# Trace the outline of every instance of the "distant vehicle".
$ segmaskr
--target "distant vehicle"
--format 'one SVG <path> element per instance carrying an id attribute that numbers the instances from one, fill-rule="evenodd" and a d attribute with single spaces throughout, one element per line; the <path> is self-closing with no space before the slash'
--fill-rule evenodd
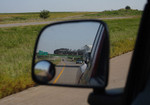
<path id="1" fill-rule="evenodd" d="M 82 60 L 78 59 L 77 61 L 76 59 L 76 64 L 82 64 L 84 62 Z"/>

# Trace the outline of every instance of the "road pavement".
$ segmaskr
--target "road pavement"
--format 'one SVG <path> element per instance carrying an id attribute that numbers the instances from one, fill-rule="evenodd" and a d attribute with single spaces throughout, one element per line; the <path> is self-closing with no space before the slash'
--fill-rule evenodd
<path id="1" fill-rule="evenodd" d="M 51 83 L 58 84 L 64 84 L 71 85 L 72 83 L 72 85 L 76 84 L 76 76 L 80 66 L 81 66 L 81 64 L 77 64 L 74 62 L 67 61 L 67 59 L 64 59 L 66 60 L 59 62 L 61 63 L 57 65 L 56 68 L 56 74 L 54 78 L 51 82 Z"/>
<path id="2" fill-rule="evenodd" d="M 19 93 L 14 94 L 4 98 L 0 100 L 0 105 L 88 105 L 87 101 L 89 93 L 93 92 L 92 91 L 92 89 L 74 88 L 61 87 L 47 86 L 36 86 L 38 87 L 33 87 Z M 107 89 L 117 88 L 122 87 L 124 87 L 128 70 L 132 52 L 130 52 L 114 58 L 113 57 L 110 61 L 110 68 L 109 79 L 109 83 L 107 87 Z"/>

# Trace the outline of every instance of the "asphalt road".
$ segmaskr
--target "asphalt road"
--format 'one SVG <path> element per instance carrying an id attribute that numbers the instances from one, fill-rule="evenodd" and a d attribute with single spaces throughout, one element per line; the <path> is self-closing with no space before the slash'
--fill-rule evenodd
<path id="1" fill-rule="evenodd" d="M 76 84 L 76 76 L 78 71 L 81 64 L 77 64 L 74 62 L 67 61 L 65 58 L 64 60 L 60 62 L 61 63 L 57 65 L 56 68 L 56 74 L 54 78 L 51 82 L 51 83 L 58 84 L 68 84 L 68 85 L 72 84 Z"/>
<path id="2" fill-rule="evenodd" d="M 73 88 L 61 87 L 56 87 L 50 86 L 52 87 L 46 86 L 38 86 L 36 87 L 30 88 L 26 90 L 16 94 L 11 95 L 0 100 L 0 105 L 88 105 L 87 100 L 89 93 L 93 92 L 92 91 L 92 89 Z M 109 83 L 107 87 L 107 89 L 117 88 L 122 87 L 124 87 L 129 66 L 130 60 L 132 53 L 133 52 L 130 52 L 114 58 L 110 60 L 110 68 L 109 79 Z"/>

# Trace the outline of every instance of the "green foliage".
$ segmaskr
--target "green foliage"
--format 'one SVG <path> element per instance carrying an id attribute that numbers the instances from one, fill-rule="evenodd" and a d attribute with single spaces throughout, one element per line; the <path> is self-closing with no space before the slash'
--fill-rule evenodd
<path id="1" fill-rule="evenodd" d="M 136 10 L 131 10 L 122 9 L 118 10 L 107 11 L 99 12 L 50 12 L 50 18 L 47 18 L 46 21 L 58 21 L 74 19 L 83 19 L 81 18 L 85 19 L 94 18 L 94 19 L 97 18 L 103 18 L 107 17 L 105 18 L 114 17 L 118 17 L 133 16 L 140 17 L 142 13 L 142 11 Z M 45 20 L 42 19 L 44 18 L 40 18 L 39 13 L 40 15 L 40 11 L 38 14 L 38 12 L 36 13 L 10 13 L 12 14 L 4 13 L 0 13 L 0 24 L 11 23 L 17 23 L 32 22 L 36 22 L 45 21 Z"/>
<path id="2" fill-rule="evenodd" d="M 138 27 L 140 22 L 140 18 L 135 18 L 131 19 L 127 19 L 111 20 L 107 20 L 106 22 L 108 25 L 110 37 L 110 56 L 111 58 L 127 52 L 130 51 L 132 51 L 134 47 L 135 41 L 137 35 Z"/>
<path id="3" fill-rule="evenodd" d="M 126 10 L 130 10 L 132 8 L 130 6 L 126 6 L 125 8 Z"/>
<path id="4" fill-rule="evenodd" d="M 97 18 L 104 18 L 107 17 L 105 18 L 111 17 L 109 18 L 116 17 L 121 17 L 134 16 L 141 16 L 142 12 L 143 11 L 135 10 L 129 10 L 121 9 L 119 10 L 105 11 L 96 13 L 90 14 L 85 15 L 85 17 L 89 17 L 92 18 L 90 17 Z"/>
<path id="5" fill-rule="evenodd" d="M 0 98 L 11 94 L 14 93 L 18 92 L 34 85 L 34 82 L 32 82 L 31 75 L 31 64 L 33 51 L 36 38 L 40 30 L 43 26 L 39 25 L 41 26 L 29 26 L 23 27 L 5 28 L 0 28 L 0 69 Z"/>
<path id="6" fill-rule="evenodd" d="M 24 17 L 13 17 L 12 20 L 18 20 L 16 21 L 21 20 L 26 20 L 26 18 Z"/>
<path id="7" fill-rule="evenodd" d="M 47 18 L 51 15 L 48 14 L 51 13 L 47 10 L 42 10 L 40 13 L 40 18 L 46 19 Z"/>

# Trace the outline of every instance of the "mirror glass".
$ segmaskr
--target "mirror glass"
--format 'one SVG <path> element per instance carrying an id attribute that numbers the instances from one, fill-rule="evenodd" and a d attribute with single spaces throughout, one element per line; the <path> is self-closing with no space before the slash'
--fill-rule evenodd
<path id="1" fill-rule="evenodd" d="M 47 61 L 40 61 L 36 63 L 34 67 L 34 73 L 37 79 L 42 82 L 46 82 L 46 83 L 52 80 L 55 74 L 55 70 L 53 64 Z"/>
<path id="2" fill-rule="evenodd" d="M 91 59 L 90 58 L 93 47 L 93 42 L 94 42 L 98 39 L 95 39 L 96 35 L 98 37 L 100 33 L 103 34 L 102 31 L 104 28 L 103 24 L 99 22 L 90 21 L 86 22 L 73 22 L 57 24 L 48 26 L 42 31 L 37 43 L 36 49 L 35 60 L 35 71 L 36 71 L 38 72 L 39 68 L 43 70 L 40 70 L 42 72 L 41 75 L 47 75 L 42 73 L 48 72 L 47 71 L 50 65 L 42 62 L 39 63 L 41 64 L 36 66 L 37 62 L 45 60 L 52 62 L 55 66 L 55 68 L 56 72 L 54 78 L 48 83 L 55 84 L 74 85 L 91 85 L 89 84 L 80 84 L 80 82 L 79 82 L 82 77 L 83 80 L 82 76 L 86 70 L 90 70 L 88 66 Z M 35 72 L 36 76 L 38 74 Z"/>

